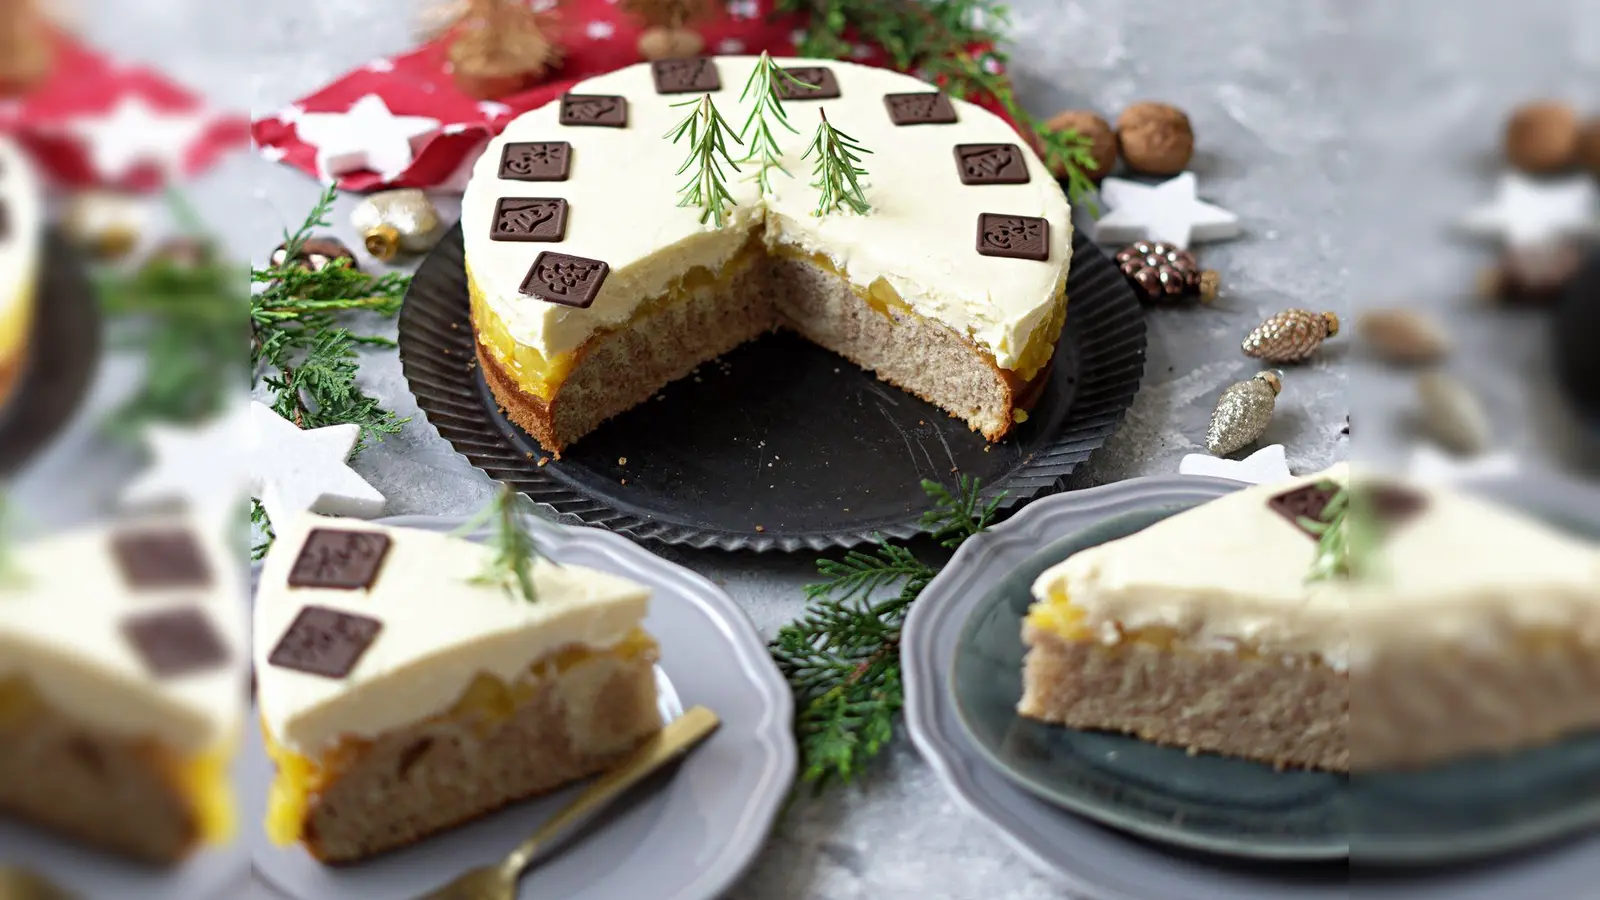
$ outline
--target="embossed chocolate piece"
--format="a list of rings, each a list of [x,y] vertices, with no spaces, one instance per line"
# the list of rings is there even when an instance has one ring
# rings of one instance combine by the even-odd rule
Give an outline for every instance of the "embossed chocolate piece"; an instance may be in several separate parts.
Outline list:
[[[948,124],[957,122],[956,112],[948,97],[940,91],[920,93],[903,93],[885,94],[884,99],[891,121],[898,126],[925,124]]]
[[[505,145],[502,155],[499,177],[504,180],[529,181],[564,181],[569,177],[571,164],[571,144],[564,141],[545,142],[512,142]]]
[[[1020,148],[1014,144],[999,143],[995,144],[959,144],[954,147],[954,154],[962,184],[971,185],[998,184],[1021,184],[1030,181],[1030,174]]]
[[[1049,222],[1044,218],[987,213],[981,213],[978,220],[977,251],[980,255],[1042,261],[1049,258]]]
[[[269,656],[268,661],[270,665],[341,680],[352,671],[382,629],[381,620],[320,606],[305,606],[291,624]]]
[[[660,60],[652,62],[652,73],[656,90],[660,94],[695,93],[715,92],[721,89],[720,77],[714,61],[709,58],[699,57]]]
[[[1386,525],[1400,524],[1419,514],[1427,506],[1427,499],[1422,493],[1396,483],[1381,483],[1358,489],[1358,496],[1365,494],[1365,502],[1377,520]]]
[[[609,272],[609,265],[602,261],[560,253],[544,251],[536,258],[521,286],[521,292],[547,302],[579,308],[587,308],[592,304]]]
[[[561,198],[501,198],[497,204],[491,226],[491,239],[502,241],[541,242],[561,241],[564,237],[568,210],[568,201]]]
[[[115,535],[111,542],[111,549],[127,584],[136,590],[206,587],[211,583],[212,574],[200,544],[190,530],[179,528],[129,531]]]
[[[621,96],[564,94],[560,100],[559,124],[572,126],[626,127],[628,113],[627,100]]]
[[[803,84],[797,84],[789,79],[780,78],[776,79],[780,99],[800,101],[839,98],[841,94],[836,78],[829,67],[793,67],[783,70]]]
[[[1290,491],[1273,496],[1268,502],[1269,506],[1314,540],[1321,539],[1319,535],[1305,528],[1302,519],[1319,522],[1329,502],[1338,490],[1338,486],[1328,482],[1313,482]]]
[[[229,661],[228,650],[204,611],[197,607],[184,607],[134,615],[122,620],[121,631],[140,657],[149,674],[159,678],[172,678],[217,668]]]
[[[318,528],[309,533],[288,576],[289,587],[351,590],[370,589],[390,548],[391,541],[387,535],[377,532]]]

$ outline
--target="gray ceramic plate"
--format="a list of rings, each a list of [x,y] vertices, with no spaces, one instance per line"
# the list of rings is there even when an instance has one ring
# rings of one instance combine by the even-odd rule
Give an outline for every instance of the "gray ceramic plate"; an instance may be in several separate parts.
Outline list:
[[[537,537],[551,558],[613,572],[651,586],[654,592],[646,627],[662,646],[658,675],[664,711],[674,716],[680,707],[706,705],[722,717],[722,727],[669,775],[642,789],[586,834],[526,876],[520,896],[527,899],[606,900],[621,897],[648,897],[663,900],[710,900],[729,888],[759,851],[794,780],[797,755],[791,732],[792,696],[749,618],[727,595],[704,578],[658,558],[619,536],[589,528],[570,528],[534,521]],[[258,823],[272,768],[257,739],[247,743],[249,766],[244,792],[257,801],[245,809],[245,831],[256,866],[266,880],[300,900],[389,900],[414,896],[472,867],[496,861],[570,799],[576,789],[526,803],[381,858],[352,867],[333,869],[320,865],[299,848],[277,848],[267,841]],[[450,532],[462,524],[460,519],[408,517],[384,520],[386,524]]]
[[[1171,476],[1139,479],[1039,500],[993,531],[968,542],[917,602],[904,630],[907,727],[913,741],[957,800],[996,827],[1018,852],[1037,864],[1061,872],[1078,893],[1100,900],[1326,900],[1350,897],[1356,881],[1363,897],[1392,900],[1474,900],[1586,896],[1600,873],[1600,838],[1576,835],[1565,844],[1444,871],[1393,873],[1367,869],[1367,845],[1357,845],[1354,866],[1347,863],[1296,864],[1232,858],[1154,843],[1074,814],[1022,787],[988,760],[961,723],[950,681],[964,624],[1002,581],[1046,545],[1112,518],[1201,503],[1241,487],[1219,479]],[[1585,518],[1565,490],[1532,488],[1521,478],[1515,486],[1483,485],[1484,492],[1525,504],[1559,519],[1581,521]]]

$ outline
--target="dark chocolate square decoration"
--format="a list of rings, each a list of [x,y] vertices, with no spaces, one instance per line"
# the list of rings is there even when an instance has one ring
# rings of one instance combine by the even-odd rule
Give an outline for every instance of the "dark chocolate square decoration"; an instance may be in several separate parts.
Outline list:
[[[571,161],[571,144],[564,141],[545,142],[513,142],[505,144],[498,177],[505,180],[528,181],[564,181],[569,177]]]
[[[714,60],[703,57],[656,60],[652,64],[652,73],[657,94],[699,93],[714,92],[721,89],[720,77]]]
[[[939,92],[885,94],[884,99],[891,121],[898,126],[925,124],[948,124],[957,122],[956,112],[947,95]]]
[[[228,662],[230,654],[207,614],[197,606],[134,615],[124,619],[121,624],[122,633],[139,655],[148,672],[159,678],[172,678],[220,667]]]
[[[134,590],[206,587],[212,583],[212,574],[201,545],[190,530],[179,528],[157,530],[138,530],[119,533],[112,538],[112,550],[127,584]]]
[[[989,144],[958,144],[953,148],[959,176],[963,184],[970,185],[1001,184],[1022,184],[1030,181],[1030,174],[1020,147],[1007,143]]]
[[[342,680],[353,669],[376,638],[383,626],[381,620],[320,606],[305,606],[291,624],[269,656],[269,665]]]
[[[1338,487],[1322,482],[1313,482],[1273,497],[1268,502],[1269,507],[1277,512],[1312,539],[1317,540],[1320,536],[1306,529],[1301,519],[1308,519],[1314,522],[1321,522],[1321,517],[1329,502],[1337,491]]]
[[[609,272],[609,265],[602,261],[544,250],[535,260],[521,286],[521,292],[547,302],[579,308],[587,308],[592,304]]]
[[[841,94],[836,78],[829,67],[794,67],[783,69],[786,73],[804,84],[797,84],[787,78],[776,78],[780,99],[801,101],[839,98]]]
[[[502,198],[497,203],[491,227],[491,238],[498,241],[543,242],[561,241],[564,237],[568,210],[568,201],[561,198]]]
[[[390,537],[378,532],[318,528],[309,533],[288,576],[289,587],[352,590],[371,589],[390,547]]]
[[[1047,260],[1049,255],[1049,221],[1043,218],[989,213],[981,213],[978,220],[977,251],[980,255],[1042,261]]]
[[[564,94],[560,100],[559,124],[571,126],[625,127],[627,123],[628,108],[626,98],[621,96]]]
[[[1398,484],[1382,483],[1363,489],[1366,495],[1366,501],[1374,516],[1379,522],[1387,524],[1399,524],[1419,514],[1427,506],[1427,498],[1419,492]]]

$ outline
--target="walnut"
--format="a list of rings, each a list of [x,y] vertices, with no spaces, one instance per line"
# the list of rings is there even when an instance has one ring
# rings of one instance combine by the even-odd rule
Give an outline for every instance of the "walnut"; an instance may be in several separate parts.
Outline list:
[[[676,29],[654,27],[645,30],[638,41],[638,49],[642,57],[648,60],[660,60],[682,58],[697,56],[704,47],[704,39],[695,31],[680,28]]]
[[[1514,167],[1533,174],[1547,174],[1569,168],[1577,160],[1579,129],[1575,112],[1568,104],[1554,101],[1537,101],[1525,104],[1514,111],[1505,127],[1505,155]]]
[[[1164,103],[1146,101],[1131,105],[1120,116],[1117,125],[1117,134],[1122,158],[1131,169],[1141,173],[1155,175],[1177,175],[1186,169],[1193,155],[1194,135],[1189,118],[1182,110]]]
[[[1085,175],[1097,184],[1114,169],[1118,158],[1117,137],[1111,126],[1104,118],[1089,110],[1065,110],[1057,114],[1044,123],[1044,130],[1051,131],[1070,129],[1090,140],[1090,152],[1096,163],[1096,167],[1093,171],[1086,170]],[[1055,173],[1058,177],[1065,173],[1059,171]]]
[[[1579,132],[1577,153],[1580,164],[1594,175],[1600,178],[1600,115],[1586,120]]]

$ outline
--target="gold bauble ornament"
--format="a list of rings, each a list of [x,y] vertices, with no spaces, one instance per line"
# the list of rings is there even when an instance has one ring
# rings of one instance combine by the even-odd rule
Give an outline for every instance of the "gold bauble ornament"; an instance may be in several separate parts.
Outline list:
[[[1302,362],[1311,356],[1325,339],[1337,335],[1340,329],[1340,319],[1332,312],[1317,313],[1303,309],[1288,309],[1270,317],[1250,332],[1242,343],[1243,352],[1250,357],[1278,364]]]
[[[351,222],[361,236],[368,252],[376,259],[385,262],[391,261],[402,253],[411,254],[425,253],[434,246],[442,235],[442,223],[436,207],[421,189],[400,189],[375,193],[364,198],[351,213]]]
[[[1275,398],[1282,390],[1281,374],[1271,370],[1261,372],[1248,380],[1231,385],[1222,393],[1214,410],[1206,436],[1206,448],[1212,455],[1220,457],[1233,453],[1259,439],[1270,423],[1275,407]]]

